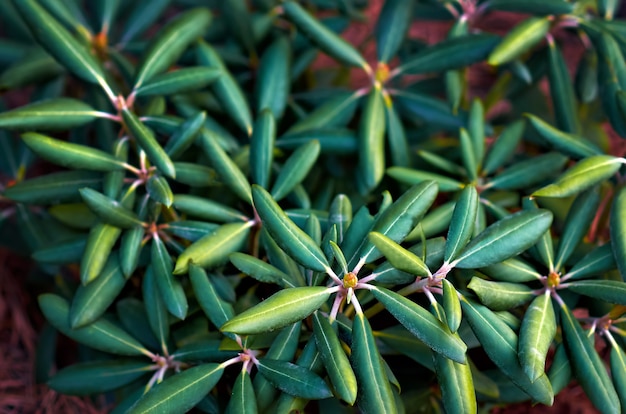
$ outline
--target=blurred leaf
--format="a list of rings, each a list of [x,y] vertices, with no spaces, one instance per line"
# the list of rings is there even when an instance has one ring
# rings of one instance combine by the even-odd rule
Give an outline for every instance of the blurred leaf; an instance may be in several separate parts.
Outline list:
[[[385,105],[381,88],[372,88],[369,94],[359,126],[359,142],[358,147],[359,151],[358,180],[361,184],[363,188],[362,193],[367,193],[376,187],[383,178],[385,167],[384,138],[385,130]]]
[[[258,77],[256,85],[257,109],[259,113],[265,109],[268,109],[276,119],[282,119],[289,96],[290,88],[291,46],[289,42],[285,36],[281,36],[268,47],[261,58],[258,71]]]
[[[250,153],[255,155],[250,157],[250,166],[253,182],[269,190],[269,186],[276,136],[276,123],[275,118],[269,109],[263,109],[260,113],[254,125],[253,133],[251,138]]]
[[[197,90],[202,89],[210,84],[220,76],[220,72],[216,69],[200,67],[188,67],[152,77],[146,83],[135,89],[135,96],[145,96],[168,95],[185,92],[191,92]]]
[[[375,34],[376,32],[377,57],[379,62],[388,63],[394,56],[400,47],[405,37],[411,21],[412,14],[413,2],[401,0],[391,0],[384,3],[378,19]]]
[[[508,11],[538,15],[551,15],[570,14],[574,9],[574,5],[562,0],[490,0],[487,6],[488,10]]]
[[[104,195],[90,188],[81,188],[79,191],[83,200],[89,208],[93,211],[96,216],[106,223],[119,228],[131,228],[136,226],[140,226],[144,224],[135,213],[125,207],[119,202]]]
[[[495,66],[504,64],[516,58],[530,49],[542,40],[550,28],[551,20],[546,17],[530,17],[520,23],[511,30],[502,40],[489,55],[487,60],[489,64]]]
[[[271,195],[275,201],[279,201],[286,196],[293,190],[295,186],[301,183],[314,165],[318,157],[320,150],[320,144],[316,139],[301,146],[287,159],[276,178],[271,190]]]
[[[9,111],[0,113],[0,128],[12,130],[42,130],[46,131],[69,130],[86,124],[103,115],[90,106],[82,101],[70,98],[55,98],[28,104]]]
[[[552,146],[556,149],[568,155],[577,159],[599,155],[603,153],[602,151],[584,137],[565,133],[551,126],[534,115],[526,114],[526,116],[535,129],[540,135],[544,139]]]
[[[67,171],[47,174],[20,182],[6,189],[3,195],[17,202],[31,204],[42,204],[75,199],[79,194],[79,189],[86,187],[99,187],[102,180],[102,175],[96,172],[80,171]],[[93,223],[89,221],[94,217],[90,215],[87,217],[78,215],[71,209],[66,211],[59,205],[51,207],[51,214],[62,221],[61,217],[70,217],[65,215],[66,212],[70,214],[77,227],[84,228],[89,228]]]

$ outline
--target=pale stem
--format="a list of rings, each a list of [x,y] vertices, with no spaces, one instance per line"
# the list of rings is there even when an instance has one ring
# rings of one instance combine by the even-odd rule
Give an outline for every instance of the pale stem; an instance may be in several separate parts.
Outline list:
[[[338,284],[338,285],[342,285],[343,283],[342,281],[330,267],[326,267],[325,270],[328,276],[332,278],[334,282]]]
[[[360,304],[356,296],[355,295],[352,299],[352,304],[358,316],[359,315],[363,315],[363,312]]]
[[[362,257],[356,265],[353,270],[353,272],[355,275],[359,273],[359,272],[366,263],[366,261],[365,257]]]
[[[424,287],[423,290],[424,294],[425,294],[432,305],[435,305],[437,302],[433,294],[432,293],[428,288]]]
[[[329,317],[329,321],[331,324],[335,321],[340,305],[344,298],[343,294],[340,291],[335,297],[331,310]]]

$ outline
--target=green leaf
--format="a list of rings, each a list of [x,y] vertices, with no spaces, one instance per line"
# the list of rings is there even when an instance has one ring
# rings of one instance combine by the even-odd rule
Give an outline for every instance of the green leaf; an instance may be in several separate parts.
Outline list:
[[[511,30],[502,40],[489,55],[487,60],[490,65],[501,65],[508,62],[520,56],[541,41],[548,32],[552,21],[546,17],[530,17],[520,23]]]
[[[189,270],[189,275],[193,290],[200,306],[209,319],[216,327],[220,327],[233,317],[235,313],[233,306],[220,298],[210,278],[203,269],[191,263]]]
[[[434,201],[438,191],[437,185],[432,181],[427,181],[411,187],[395,201],[392,205],[382,212],[372,225],[371,230],[382,234],[397,243],[401,242],[417,224],[424,214]],[[353,252],[347,249],[342,246],[348,262],[349,267],[355,266],[361,259],[368,263],[375,260],[381,256],[381,254],[367,237],[363,237],[363,239],[358,240],[359,247]]]
[[[33,252],[32,257],[33,259],[42,264],[70,264],[80,262],[82,256],[84,252],[86,244],[86,237],[79,237],[57,243],[49,247],[39,249]]]
[[[281,119],[288,101],[290,88],[291,46],[286,36],[281,36],[268,47],[263,54],[260,61],[257,76],[256,90],[257,104],[257,110],[260,114],[264,109],[268,109],[276,119]]]
[[[493,10],[506,11],[539,15],[553,15],[568,14],[572,12],[574,8],[574,5],[563,0],[490,0],[487,6],[487,10]]]
[[[205,220],[213,222],[233,222],[248,221],[248,218],[237,210],[209,199],[192,195],[182,194],[178,194],[174,196],[173,204],[177,209],[186,214]]]
[[[559,198],[571,196],[610,178],[614,174],[616,173],[624,162],[624,158],[615,157],[608,155],[597,155],[583,159],[564,173],[552,184],[550,184],[534,192],[531,196],[538,197],[555,197]]]
[[[169,208],[172,205],[174,196],[170,187],[167,181],[164,177],[157,175],[152,175],[148,180],[146,184],[146,189],[151,199],[152,199],[164,205]]]
[[[220,74],[219,78],[213,82],[211,86],[226,114],[230,116],[240,129],[251,135],[252,131],[252,116],[247,101],[241,88],[237,82],[229,72],[221,58],[213,48],[200,39],[196,48],[196,53],[198,64],[219,70]]]
[[[320,144],[316,139],[303,145],[295,151],[287,160],[280,171],[271,190],[271,194],[275,201],[279,201],[286,196],[293,190],[295,186],[301,183],[314,165],[320,152]]]
[[[548,270],[548,272],[554,271],[554,250],[551,232],[548,230],[542,235],[534,246],[532,246],[529,253],[537,258]],[[534,211],[538,211],[539,209],[536,201],[530,198],[524,198],[522,201],[522,206],[524,210]]]
[[[542,275],[532,267],[519,259],[511,258],[495,264],[482,268],[481,271],[493,279],[506,282],[521,283],[540,279]]]
[[[4,69],[0,75],[0,90],[8,89],[12,90],[25,87],[34,83],[40,83],[44,81],[54,79],[65,73],[64,68],[51,56],[39,47],[29,52],[24,53],[21,59],[13,61],[11,65]],[[11,44],[10,49],[22,53],[22,47]]]
[[[167,308],[159,292],[154,273],[151,267],[147,267],[142,283],[142,288],[143,300],[149,325],[158,341],[162,350],[166,351],[170,333],[170,329],[167,311]]]
[[[176,129],[164,147],[164,151],[173,159],[177,158],[183,154],[192,144],[196,138],[199,132],[205,124],[206,118],[206,112],[201,111],[192,116],[191,116]],[[176,167],[177,179],[182,179],[179,175],[178,167]]]
[[[255,257],[243,253],[235,252],[230,255],[229,258],[231,262],[237,269],[259,281],[266,283],[274,283],[286,288],[296,287],[295,282],[291,276],[277,268]]]
[[[241,170],[219,145],[219,139],[216,134],[205,129],[203,129],[200,134],[199,138],[204,153],[207,157],[211,165],[216,171],[222,183],[241,199],[246,202],[250,203],[252,199],[251,194],[250,185],[246,177]]]
[[[556,152],[551,152],[532,157],[526,160],[520,161],[507,168],[499,173],[488,182],[485,187],[503,190],[519,190],[528,188],[534,185],[542,183],[551,178],[559,172],[568,161],[568,157]]]
[[[567,289],[576,293],[613,303],[626,305],[626,283],[622,281],[608,280],[585,280],[581,281],[575,281],[567,284]]]
[[[130,135],[134,137],[141,149],[145,151],[149,159],[157,168],[161,172],[167,176],[175,178],[176,172],[173,163],[168,155],[157,141],[152,131],[141,122],[138,117],[127,108],[123,108],[121,112],[124,124]]]
[[[204,364],[187,369],[183,372],[175,374],[164,381],[142,397],[137,403],[130,408],[127,414],[144,414],[157,412],[178,413],[184,413],[190,410],[213,389],[222,376],[224,369],[223,365],[211,364]]]
[[[556,333],[556,319],[553,307],[550,298],[550,291],[537,296],[529,306],[524,316],[520,330],[519,339],[519,360],[526,374],[533,383],[535,381],[544,374],[546,358],[547,353]]]
[[[31,204],[46,204],[54,202],[75,199],[79,194],[79,189],[89,186],[94,187],[99,187],[102,180],[102,175],[96,172],[82,171],[65,171],[42,175],[38,177],[18,182],[17,184],[6,189],[2,195],[17,202]],[[74,208],[63,208],[62,205],[56,205],[51,208],[50,214],[62,221],[61,217],[66,218],[70,218],[75,227],[87,228],[91,227],[91,221],[95,218],[85,206],[85,210],[89,211],[88,215],[81,209],[82,215],[75,214]],[[65,216],[66,212],[72,215]],[[81,225],[85,222],[85,226]]]
[[[317,346],[334,389],[340,398],[352,406],[356,400],[357,394],[357,380],[350,364],[350,362],[343,349],[337,334],[329,322],[327,318],[320,314],[320,312],[314,312],[312,320],[313,322],[313,330]]]
[[[614,254],[612,243],[606,243],[605,245],[599,246],[592,250],[576,263],[562,278],[566,277],[570,280],[585,278],[594,275],[599,275],[614,269],[618,266],[616,262],[616,254]],[[612,241],[616,239],[612,233]]]
[[[252,189],[252,193],[254,201],[254,206],[258,214],[269,233],[279,246],[284,250],[295,260],[302,265],[310,269],[321,272],[325,272],[329,268],[329,264],[324,254],[315,242],[303,231],[294,224],[272,198],[268,192],[258,185],[253,185]]]
[[[384,3],[378,19],[375,34],[376,32],[377,57],[379,62],[386,63],[390,61],[395,55],[404,40],[411,21],[413,5],[411,1],[397,0],[391,0]]]
[[[483,174],[488,175],[493,173],[506,163],[516,151],[525,129],[525,124],[523,120],[518,120],[508,125],[502,132],[497,139],[491,146],[489,151],[485,159],[482,170]]]
[[[253,182],[269,190],[269,188],[276,135],[276,125],[275,118],[269,109],[263,109],[260,113],[254,127],[250,145],[250,153],[255,155],[250,158],[250,168]]]
[[[119,228],[132,228],[136,226],[141,226],[144,224],[135,213],[125,207],[119,202],[104,195],[90,188],[82,188],[79,191],[83,200],[96,216],[106,223]]]
[[[392,101],[386,102],[385,109],[386,118],[385,122],[387,139],[389,147],[392,164],[401,167],[408,167],[410,164],[410,152],[405,128],[395,107]]]
[[[155,76],[141,86],[135,89],[135,96],[152,96],[161,95],[165,96],[185,92],[190,92],[205,88],[220,76],[220,72],[216,69],[201,67],[190,67],[181,69]]]
[[[25,105],[12,110],[0,113],[0,129],[17,130],[43,130],[47,131],[68,130],[84,125],[100,117],[101,113],[95,110],[87,104],[79,100],[70,98],[54,98]]]
[[[42,294],[38,299],[40,308],[48,321],[59,331],[78,342],[89,346],[100,351],[121,355],[135,356],[136,355],[149,354],[147,350],[136,340],[129,334],[117,325],[105,319],[101,319],[82,328],[74,329],[70,327],[69,317],[70,307],[66,300],[54,294]]]
[[[557,345],[548,374],[552,386],[555,393],[559,393],[571,382],[572,376],[571,368],[564,344],[562,341],[561,343]]]
[[[384,136],[385,134],[385,105],[381,88],[377,87],[370,90],[359,126],[359,141],[358,148],[359,150],[358,179],[363,187],[362,193],[370,191],[377,186],[384,176],[385,168]]]
[[[407,114],[415,117],[431,126],[439,128],[448,131],[454,131],[464,125],[464,121],[458,116],[452,112],[447,103],[425,94],[415,93],[403,90],[393,90],[393,99]]]
[[[81,169],[97,171],[114,171],[124,169],[124,162],[105,152],[97,149],[82,145],[59,140],[43,135],[36,133],[29,132],[22,135],[22,139],[29,148],[38,155],[47,160],[59,165],[75,169]]]
[[[97,279],[90,283],[86,286],[80,285],[74,295],[69,314],[69,322],[72,329],[80,328],[90,324],[99,318],[116,299],[126,283],[126,279],[122,273],[117,255],[112,255],[108,260],[103,270]]]
[[[484,60],[492,51],[500,39],[492,34],[482,33],[479,34],[456,37],[444,40],[419,52],[407,62],[400,66],[396,71],[404,73],[414,74],[436,72],[440,72],[449,70],[462,68]]]
[[[239,334],[255,334],[271,331],[301,320],[305,318],[320,307],[331,295],[326,287],[299,287],[282,290],[262,302],[231,319],[220,329],[225,332],[233,332]]]
[[[21,0],[13,3],[28,26],[32,34],[48,53],[75,75],[88,82],[100,84],[110,98],[115,96],[105,79],[105,75],[101,66],[95,57],[59,23],[34,0]]]
[[[482,303],[491,309],[497,311],[508,310],[516,307],[529,301],[535,296],[532,289],[524,285],[518,283],[504,282],[498,282],[488,281],[478,277],[474,276],[468,285],[468,288],[473,290],[477,295]]]
[[[565,133],[553,127],[539,118],[531,114],[525,114],[525,117],[528,119],[540,136],[556,149],[568,155],[577,159],[603,154],[603,151],[584,137],[577,135]]]
[[[205,268],[210,268],[215,267],[227,262],[230,254],[241,249],[247,240],[251,228],[254,223],[251,221],[244,223],[231,223],[223,225],[214,232],[207,235],[198,240],[188,247],[179,255],[174,272],[176,274],[185,274],[188,270],[188,266],[192,263]]]
[[[430,271],[423,260],[408,250],[405,249],[383,234],[376,232],[372,232],[368,235],[370,240],[382,253],[393,267],[399,270],[415,276],[428,277],[432,276]]]
[[[626,405],[626,355],[623,349],[616,343],[612,342],[610,361],[612,379],[622,407]]]
[[[592,222],[598,211],[598,207],[600,202],[600,195],[598,189],[593,188],[582,193],[575,199],[570,208],[563,227],[559,241],[558,250],[555,262],[555,269],[560,269],[563,264],[568,260],[587,233]]]
[[[622,187],[615,196],[612,205],[609,225],[611,240],[610,244],[614,255],[616,264],[623,279],[626,280],[626,187]]]
[[[564,341],[574,373],[580,384],[588,397],[596,408],[600,408],[606,412],[620,412],[620,404],[618,396],[605,368],[604,364],[594,347],[594,343],[590,340],[566,305],[562,303],[561,308],[561,324],[564,337]]]
[[[108,361],[97,361],[78,363],[61,370],[49,381],[47,385],[54,390],[60,393],[79,396],[102,393],[116,389],[128,384],[147,373],[150,369],[150,365],[146,361],[126,360],[110,360]]]
[[[256,414],[258,411],[257,403],[255,393],[250,376],[246,369],[242,369],[234,383],[232,393],[225,411],[226,414]]]
[[[221,185],[218,179],[216,171],[209,167],[193,163],[183,162],[174,162],[174,167],[176,171],[176,181],[192,187],[202,188],[209,187],[215,187]]]
[[[282,361],[266,358],[258,359],[257,367],[260,373],[275,386],[284,392],[296,396],[309,399],[323,399],[331,397],[332,393],[323,379],[311,371],[305,368],[286,361]]]
[[[325,53],[334,58],[347,65],[367,68],[366,71],[371,71],[367,63],[358,51],[351,45],[321,23],[301,6],[297,3],[293,1],[285,1],[282,5],[283,10],[288,19]]]
[[[548,72],[548,76],[551,96],[555,113],[556,122],[559,128],[565,132],[570,133],[576,133],[580,132],[581,127],[578,120],[577,105],[573,84],[566,63],[560,50],[553,40],[548,42],[548,55],[549,59]]]
[[[320,144],[321,152],[325,154],[336,154],[341,155],[352,154],[356,154],[357,150],[357,137],[354,131],[347,129],[338,129],[326,128],[324,129],[305,130],[301,132],[291,133],[287,135],[283,135],[280,139],[276,141],[276,147],[290,150],[295,149],[313,140],[317,140]]]
[[[451,360],[439,354],[435,353],[433,356],[437,377],[441,390],[443,403],[447,413],[477,413],[476,393],[469,364],[461,364]]]
[[[462,321],[462,312],[458,294],[453,284],[446,279],[442,279],[443,297],[443,307],[445,312],[447,325],[452,333],[456,333]]]
[[[389,176],[402,183],[413,185],[421,183],[430,180],[435,181],[442,192],[458,191],[466,187],[463,183],[457,180],[449,178],[445,176],[433,173],[402,167],[394,167],[387,168],[387,173]]]
[[[509,326],[486,307],[463,298],[461,303],[465,317],[489,358],[497,365],[507,377],[526,393],[531,396],[534,400],[546,405],[552,405],[554,396],[551,386],[546,375],[542,375],[534,383],[530,381],[519,362],[517,353],[518,347],[518,339],[515,333]]]
[[[169,312],[173,315],[182,320],[186,317],[188,309],[188,302],[181,282],[173,276],[172,271],[173,266],[172,259],[164,244],[159,237],[155,233],[151,245],[151,265],[159,292]]]
[[[476,237],[462,250],[451,266],[461,268],[478,268],[488,266],[517,255],[532,246],[549,228],[552,222],[552,212],[545,210],[540,209],[532,211],[522,211],[511,215],[491,225]]]
[[[315,109],[304,118],[296,123],[288,129],[287,134],[291,135],[305,131],[319,130],[325,128],[329,128],[345,126],[352,118],[358,103],[358,101],[362,94],[358,92],[352,93],[344,93],[342,92],[335,97],[330,99],[326,102]]]
[[[465,357],[466,345],[456,336],[449,331],[446,326],[429,312],[420,306],[408,299],[394,292],[384,288],[377,288],[371,291],[379,302],[380,301],[391,314],[416,337],[421,340],[436,352],[441,354],[446,357],[460,363],[465,363]]]
[[[80,278],[83,285],[86,285],[98,277],[103,269],[112,249],[121,233],[121,229],[104,223],[99,223],[91,229],[80,265]]]
[[[360,410],[364,412],[396,414],[397,410],[390,384],[369,322],[362,314],[357,314],[352,324],[352,334],[351,359],[358,385],[357,404]]]
[[[460,252],[466,245],[472,236],[477,213],[479,197],[475,186],[468,185],[462,191],[455,205],[448,231],[444,259],[448,263],[455,259]]]
[[[202,8],[196,8],[187,11],[181,14],[171,21],[159,31],[157,35],[148,47],[136,72],[134,89],[136,90],[158,73],[163,71],[175,63],[189,45],[198,38],[204,35],[212,19],[212,14],[208,9]]]

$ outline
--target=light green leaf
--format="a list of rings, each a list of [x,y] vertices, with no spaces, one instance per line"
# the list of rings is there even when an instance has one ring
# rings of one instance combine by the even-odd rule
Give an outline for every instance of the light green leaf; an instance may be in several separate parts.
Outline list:
[[[219,71],[213,68],[197,67],[191,67],[180,69],[155,76],[141,86],[135,89],[135,96],[152,96],[159,95],[163,96],[186,92],[190,92],[203,89],[217,79],[220,75]]]
[[[79,189],[86,187],[100,187],[102,180],[102,175],[96,172],[82,171],[62,171],[48,174],[18,182],[17,184],[6,189],[2,195],[17,202],[29,204],[47,204],[55,202],[75,199],[79,194]],[[79,208],[75,205],[57,204],[50,208],[50,214],[67,225],[68,219],[71,226],[81,228],[90,228],[94,223],[95,217],[88,208],[81,203]]]
[[[501,65],[508,62],[518,57],[540,42],[550,29],[551,21],[548,17],[532,17],[523,21],[513,28],[492,51],[487,60],[490,65]]]
[[[411,21],[413,5],[411,1],[397,0],[389,0],[384,3],[378,19],[375,34],[376,32],[377,57],[379,62],[388,63],[395,55],[404,40]]]
[[[104,195],[90,188],[82,188],[79,191],[83,200],[89,208],[93,211],[96,216],[106,223],[119,228],[132,228],[136,226],[141,226],[144,224],[135,213],[125,207],[119,202]]]
[[[444,259],[448,263],[455,259],[460,252],[466,245],[472,236],[477,213],[479,197],[475,186],[468,185],[462,191],[455,205],[448,231]]]
[[[532,289],[524,285],[517,283],[488,281],[474,275],[467,287],[476,293],[482,303],[491,309],[497,311],[509,310],[529,301],[535,296]]]
[[[87,104],[79,100],[70,98],[54,98],[25,105],[12,110],[0,113],[0,129],[17,130],[43,130],[47,131],[68,130],[79,127],[92,121],[105,114],[100,113]]]
[[[541,137],[556,149],[568,155],[577,159],[594,156],[595,155],[600,155],[604,152],[584,137],[579,135],[569,134],[559,130],[553,127],[546,122],[531,114],[525,114],[525,116],[530,122]]]
[[[234,383],[232,393],[225,411],[226,414],[256,414],[258,411],[257,403],[255,393],[250,376],[246,369],[242,369]]]
[[[548,290],[547,292],[536,297],[531,303],[525,313],[520,330],[519,339],[519,360],[526,374],[533,383],[535,381],[544,374],[546,358],[547,353],[556,333],[556,319],[553,307],[550,298],[550,294]]]
[[[394,268],[415,276],[427,277],[431,277],[431,272],[421,258],[420,258],[408,250],[405,249],[395,242],[383,234],[376,232],[370,232],[369,237],[370,241],[375,245],[377,249],[381,251]]]
[[[121,233],[121,229],[104,223],[99,223],[91,229],[80,265],[80,278],[83,285],[87,285],[99,276],[107,261],[112,249]]]

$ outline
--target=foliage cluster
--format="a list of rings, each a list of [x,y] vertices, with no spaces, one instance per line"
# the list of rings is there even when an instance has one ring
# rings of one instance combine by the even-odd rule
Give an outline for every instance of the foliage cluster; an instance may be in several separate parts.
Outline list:
[[[352,20],[362,19],[366,1],[190,0],[13,0],[0,2],[4,38],[0,39],[0,87],[8,97],[24,94],[30,101],[16,107],[6,100],[0,113],[3,239],[38,262],[37,274],[54,286],[38,300],[49,325],[43,332],[38,374],[59,392],[78,395],[107,394],[116,406],[114,413],[243,412],[359,411],[377,413],[427,412],[472,413],[501,404],[528,400],[547,405],[574,377],[600,412],[617,413],[626,410],[626,283],[626,191],[623,185],[623,158],[610,152],[604,124],[626,139],[626,22],[614,19],[619,0],[385,0],[371,39],[377,45],[375,66],[339,35]],[[50,378],[57,332],[80,343],[80,362],[60,369]],[[410,25],[433,20],[449,22],[448,38],[431,46],[407,35]],[[468,79],[469,67],[490,64],[495,76],[482,100],[471,95]],[[484,29],[483,19],[503,11],[519,16],[519,23],[502,36]],[[561,38],[582,44],[585,51],[572,79],[562,53]],[[354,91],[349,78],[356,70],[366,73],[368,84]],[[332,57],[339,65],[320,69],[314,63],[320,53]],[[596,340],[605,343],[606,359],[597,352]]]

